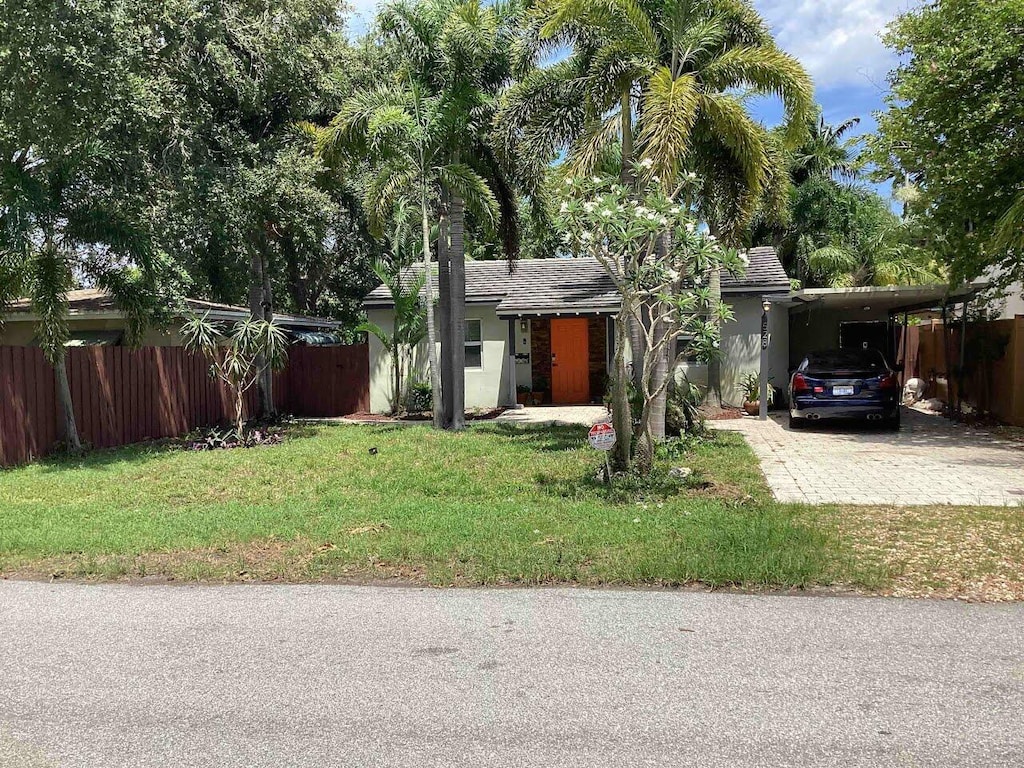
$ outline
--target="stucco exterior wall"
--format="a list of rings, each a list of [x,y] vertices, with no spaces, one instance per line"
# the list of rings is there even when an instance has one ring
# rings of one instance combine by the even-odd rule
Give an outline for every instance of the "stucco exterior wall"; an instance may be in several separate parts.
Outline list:
[[[514,393],[509,393],[508,321],[496,317],[496,305],[469,305],[466,309],[466,320],[481,320],[482,352],[481,367],[466,369],[466,409],[493,408],[514,401]],[[391,359],[377,339],[371,335],[369,341],[370,369],[370,408],[375,414],[388,412],[392,386]],[[429,380],[427,345],[426,340],[418,346],[414,356],[413,373],[424,380]],[[389,309],[372,309],[367,311],[368,320],[377,324],[388,333],[393,329],[393,312]],[[440,356],[440,343],[438,343],[438,356]]]
[[[762,298],[756,296],[727,298],[735,316],[734,320],[722,326],[722,348],[721,374],[723,402],[731,406],[741,406],[744,399],[740,381],[748,373],[760,371]],[[788,386],[789,370],[789,346],[790,342],[788,315],[784,308],[776,307],[769,312],[769,348],[767,352],[767,376],[771,385],[784,389]]]
[[[790,313],[790,343],[789,366],[794,369],[808,352],[840,348],[840,324],[846,322],[884,322],[888,320],[888,310],[884,308],[867,310],[810,308],[808,310]]]
[[[514,393],[509,393],[508,321],[495,316],[496,305],[469,305],[466,313],[467,319],[480,319],[482,323],[483,349],[483,367],[466,371],[466,408],[493,408],[514,401]],[[730,405],[741,405],[743,400],[740,380],[746,373],[760,371],[760,339],[761,297],[728,298],[736,319],[723,327],[721,371],[724,401]],[[773,385],[785,389],[789,374],[789,324],[785,309],[777,308],[769,313],[770,346],[768,353],[768,378]],[[371,336],[369,342],[371,383],[370,394],[371,410],[376,413],[388,412],[391,387],[391,362],[378,340]],[[525,333],[518,319],[514,324],[517,352],[535,355],[538,336],[528,322]],[[707,365],[682,363],[677,370],[702,386],[707,385]],[[388,309],[367,310],[368,319],[390,332],[392,328],[392,312]],[[418,347],[414,360],[414,370],[423,380],[428,378],[426,342]],[[531,382],[530,364],[516,364],[516,382],[525,385]]]
[[[33,321],[25,321],[7,317],[0,335],[0,346],[32,346],[37,335],[37,324]],[[173,327],[168,329],[150,328],[145,332],[141,344],[143,346],[181,346],[183,342],[179,330]],[[69,328],[72,333],[78,332],[109,331],[123,330],[125,326],[124,321],[119,319],[100,320],[70,319]]]

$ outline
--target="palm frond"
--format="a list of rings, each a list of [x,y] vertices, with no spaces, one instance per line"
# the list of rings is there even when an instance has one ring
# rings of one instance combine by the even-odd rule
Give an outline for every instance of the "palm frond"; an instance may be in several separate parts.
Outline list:
[[[668,67],[662,67],[650,78],[642,100],[642,110],[643,118],[638,138],[642,155],[653,162],[651,170],[669,184],[673,184],[680,170],[682,158],[690,151],[690,139],[702,100],[699,93],[697,79],[693,74],[686,74],[674,79]]]
[[[496,231],[500,216],[500,208],[496,197],[485,179],[473,170],[469,165],[461,163],[453,163],[438,168],[438,176],[443,187],[452,193],[458,194],[464,201],[468,209],[491,231]]]

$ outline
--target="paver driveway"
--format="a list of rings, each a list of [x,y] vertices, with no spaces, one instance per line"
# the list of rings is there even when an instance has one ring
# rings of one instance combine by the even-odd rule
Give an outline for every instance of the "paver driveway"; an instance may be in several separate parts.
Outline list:
[[[859,425],[814,425],[794,432],[785,425],[785,414],[777,414],[765,422],[749,419],[716,422],[715,427],[742,432],[758,457],[768,483],[778,500],[792,502],[914,505],[952,504],[998,506],[1024,504],[1024,445],[1001,439],[984,431],[969,429],[942,418],[905,409],[899,434]]]

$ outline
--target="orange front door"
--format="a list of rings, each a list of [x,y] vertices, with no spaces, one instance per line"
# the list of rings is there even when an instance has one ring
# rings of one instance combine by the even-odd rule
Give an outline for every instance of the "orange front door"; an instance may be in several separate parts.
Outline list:
[[[589,345],[588,322],[587,318],[551,319],[552,385],[552,401],[557,404],[577,404],[589,402]]]

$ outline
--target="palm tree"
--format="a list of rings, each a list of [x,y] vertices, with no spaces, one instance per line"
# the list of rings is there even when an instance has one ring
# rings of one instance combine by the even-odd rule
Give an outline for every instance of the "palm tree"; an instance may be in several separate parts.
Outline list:
[[[858,164],[852,154],[853,149],[859,141],[859,137],[843,138],[860,123],[860,118],[850,118],[837,125],[829,125],[820,114],[817,118],[809,121],[807,137],[804,142],[793,151],[790,166],[790,174],[794,184],[799,185],[814,177],[848,181],[856,178],[859,172]]]
[[[388,216],[401,200],[411,201],[420,213],[423,274],[425,283],[424,300],[434,426],[443,427],[442,386],[437,357],[437,338],[434,315],[434,273],[431,250],[431,216],[443,194],[454,189],[481,221],[495,221],[499,215],[499,205],[484,179],[466,164],[448,162],[451,132],[461,113],[461,104],[427,93],[420,83],[406,73],[402,82],[359,92],[348,99],[340,111],[326,128],[303,126],[316,139],[318,151],[328,164],[337,167],[352,159],[368,158],[372,166],[364,197],[364,205],[371,231],[379,235]]]
[[[628,184],[636,171],[660,180],[667,190],[675,193],[684,172],[696,173],[692,196],[685,201],[696,209],[717,235],[734,245],[780,169],[780,160],[764,127],[749,116],[742,93],[777,97],[784,103],[786,136],[791,143],[801,139],[813,107],[811,82],[800,63],[777,47],[765,23],[747,0],[671,0],[665,4],[642,0],[548,0],[538,5],[538,42],[574,43],[574,54],[560,64],[539,70],[512,91],[504,113],[506,141],[520,141],[540,151],[567,150],[567,160],[574,172],[585,173],[613,152],[616,142],[621,149],[621,179]],[[710,275],[712,288],[720,298],[718,273]],[[712,394],[719,390],[712,364]]]
[[[465,227],[468,193],[487,196],[497,205],[497,213],[476,221],[486,230],[497,230],[509,260],[515,259],[518,250],[517,197],[513,190],[515,152],[500,156],[494,150],[490,135],[499,93],[509,84],[513,70],[514,35],[521,14],[517,3],[484,6],[479,0],[400,0],[383,9],[378,24],[383,37],[396,53],[402,70],[428,94],[445,105],[449,120],[441,154],[449,165],[461,171],[444,178],[440,195],[438,247],[442,362],[441,370],[445,428],[464,428],[465,378]]]
[[[416,275],[411,281],[407,280],[401,262],[397,261],[393,266],[378,261],[374,266],[374,273],[389,290],[394,306],[392,331],[388,332],[375,323],[365,322],[356,329],[376,336],[392,361],[392,379],[391,410],[394,415],[401,411],[404,392],[403,375],[411,366],[413,353],[426,334],[425,314],[420,303],[420,295],[425,283],[425,274]]]
[[[10,303],[24,294],[30,299],[32,310],[39,317],[38,336],[44,356],[55,370],[65,440],[70,451],[81,451],[81,446],[67,374],[65,345],[69,337],[67,294],[82,277],[112,292],[127,320],[126,340],[131,345],[139,342],[152,306],[152,263],[143,228],[98,189],[91,178],[107,159],[99,143],[90,142],[52,158],[36,157],[31,150],[21,150],[9,158],[0,158],[0,278],[0,320]]]

